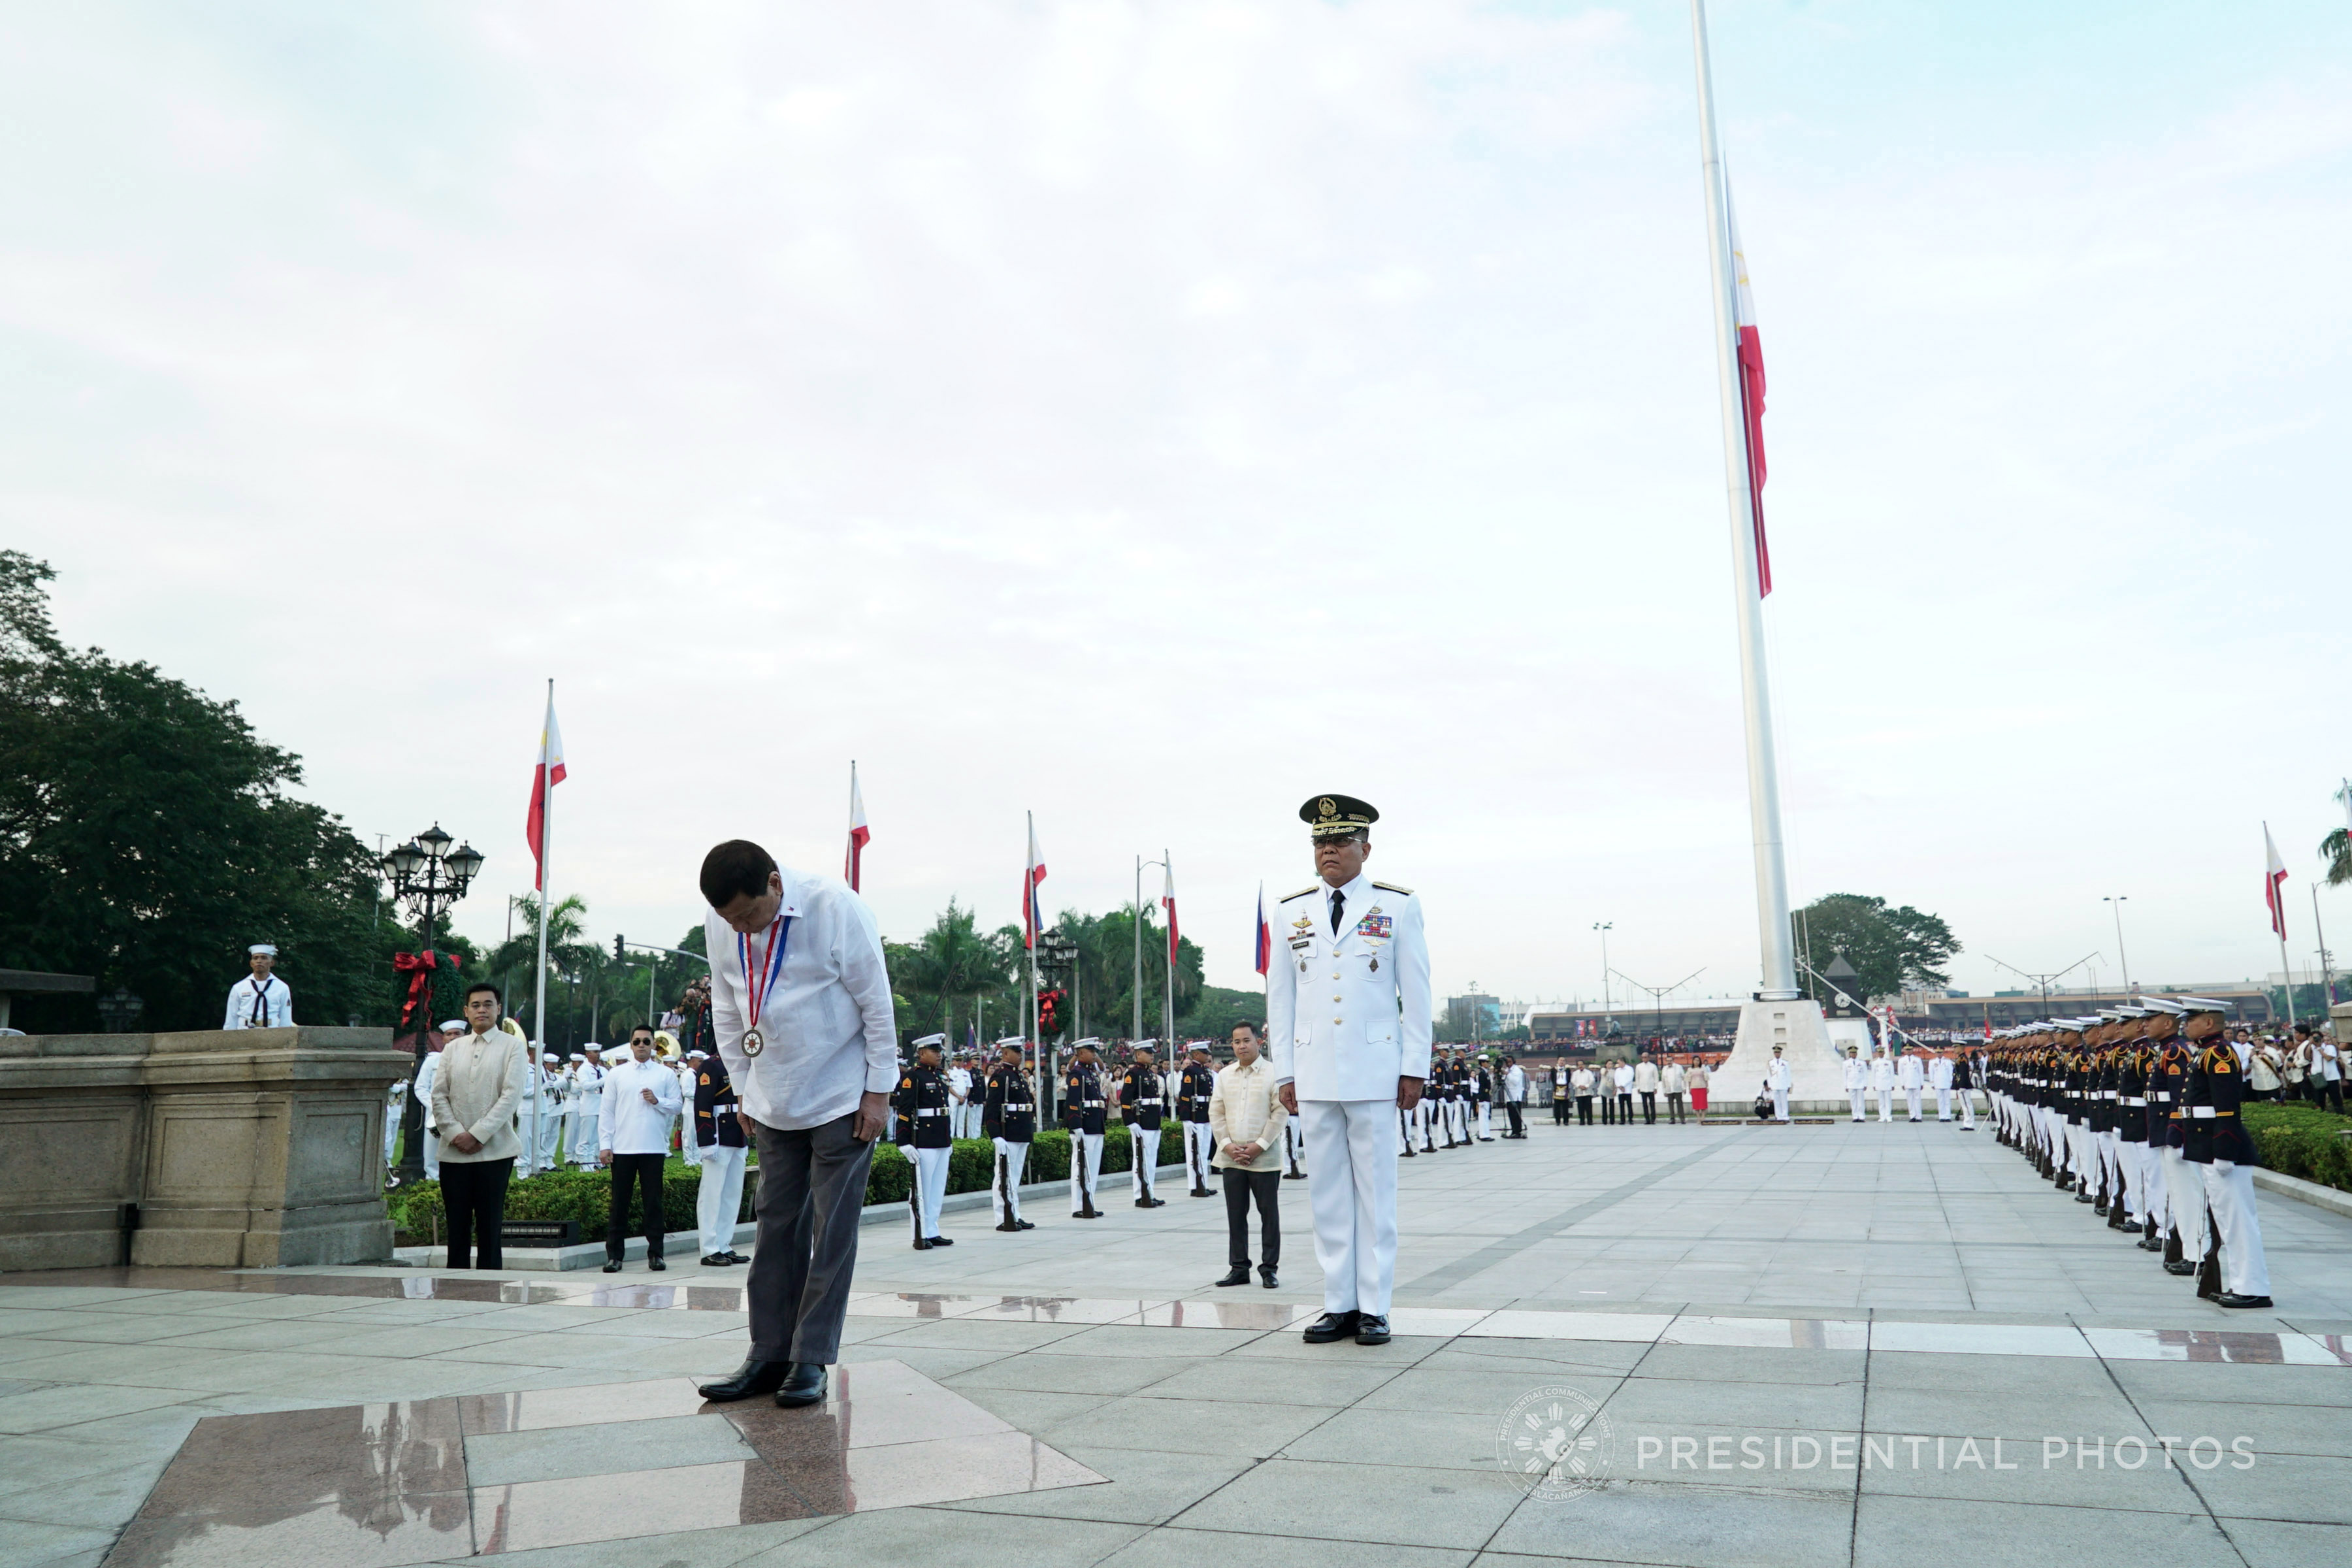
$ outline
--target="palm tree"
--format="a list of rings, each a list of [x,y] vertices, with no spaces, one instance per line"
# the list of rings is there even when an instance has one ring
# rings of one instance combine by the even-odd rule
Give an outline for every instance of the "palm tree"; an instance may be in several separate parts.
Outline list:
[[[1006,942],[1006,931],[984,934],[977,929],[974,913],[953,900],[930,928],[913,944],[892,944],[889,950],[894,991],[907,999],[909,1013],[901,1022],[902,1028],[919,1033],[940,1032],[953,1036],[958,1004],[983,994],[995,1000],[1011,984],[1015,963]]]
[[[2352,882],[2352,830],[2338,829],[2326,836],[2319,847],[2319,855],[2329,864],[2325,878],[2326,885],[2336,886]],[[2352,781],[2348,781],[2333,796],[2347,808],[2347,816],[2352,816]]]
[[[548,934],[551,979],[579,975],[594,965],[601,952],[583,940],[586,904],[577,894],[559,900],[548,912]],[[515,994],[518,982],[530,983],[535,991],[534,969],[537,962],[539,906],[537,899],[527,895],[516,900],[521,931],[489,954],[488,972],[505,977],[509,1013],[520,1014],[521,999]],[[531,1031],[544,1041],[548,1037],[541,1021],[533,1019]]]

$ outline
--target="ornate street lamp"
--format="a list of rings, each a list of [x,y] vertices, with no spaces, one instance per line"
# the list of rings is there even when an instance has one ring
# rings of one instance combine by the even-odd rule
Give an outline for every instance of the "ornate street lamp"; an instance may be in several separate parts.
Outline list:
[[[97,999],[96,1005],[104,1030],[109,1033],[126,1033],[143,1011],[143,999],[128,992],[126,987],[119,984],[110,993]]]
[[[379,864],[395,900],[409,905],[418,916],[422,952],[432,952],[438,921],[450,906],[464,897],[485,858],[467,843],[451,851],[452,837],[435,823],[428,830],[384,855]],[[404,1184],[422,1176],[422,1109],[412,1091],[404,1103],[403,1152],[399,1173]],[[410,1083],[416,1082],[427,1054],[425,1029],[419,1029]],[[428,1012],[425,1028],[433,1026]]]

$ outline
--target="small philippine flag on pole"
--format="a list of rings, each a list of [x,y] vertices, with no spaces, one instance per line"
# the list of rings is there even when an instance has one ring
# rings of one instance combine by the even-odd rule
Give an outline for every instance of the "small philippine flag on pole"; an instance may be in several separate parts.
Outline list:
[[[2263,828],[2267,862],[2263,898],[2270,912],[2273,932],[2284,942],[2287,935],[2284,922],[2282,885],[2288,874],[2265,822]]]
[[[1264,907],[1263,882],[1260,883],[1257,897],[1255,941],[1255,970],[1263,977],[1269,973],[1271,951],[1271,934]]]
[[[1028,852],[1023,900],[1024,948],[1034,951],[1042,928],[1042,912],[1037,888],[1048,874],[1038,847],[1032,812],[1028,818]]]
[[[853,891],[861,890],[862,849],[871,838],[858,779],[856,764],[854,759],[852,764],[849,824],[845,872],[845,879]]]
[[[1744,255],[1726,181],[1725,204],[1736,282],[1736,310],[1738,379],[1743,409],[1755,554],[1760,598],[1771,593],[1772,580],[1761,496],[1766,478],[1766,463],[1761,422],[1765,408],[1766,380],[1759,327]]]
[[[547,835],[551,788],[567,777],[562,745],[553,704],[551,682],[539,756],[536,763],[527,815],[527,835],[535,861],[535,890],[545,891]]]
[[[1179,952],[1179,938],[1176,906],[1172,882],[1172,865],[1169,864],[1168,853],[1163,848],[1163,907],[1165,911],[1168,962],[1171,972],[1176,964]]]

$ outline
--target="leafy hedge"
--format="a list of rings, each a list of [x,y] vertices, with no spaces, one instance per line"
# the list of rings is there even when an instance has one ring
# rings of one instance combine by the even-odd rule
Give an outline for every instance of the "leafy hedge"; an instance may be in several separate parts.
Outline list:
[[[583,1243],[603,1237],[609,1217],[610,1174],[603,1171],[562,1170],[514,1181],[509,1184],[505,1212],[509,1220],[578,1220]],[[425,1245],[447,1232],[439,1184],[427,1181],[403,1186],[387,1195],[400,1246]],[[988,1140],[958,1140],[951,1147],[947,1189],[950,1194],[986,1191],[993,1180],[994,1145]],[[912,1163],[900,1149],[887,1142],[877,1145],[869,1171],[866,1203],[905,1203],[911,1185]],[[673,1156],[664,1172],[664,1207],[668,1229],[689,1229],[697,1221],[700,1170]],[[1069,1172],[1069,1134],[1056,1130],[1041,1132],[1031,1144],[1024,1182],[1066,1181]],[[1105,1178],[1130,1170],[1132,1144],[1127,1129],[1114,1124],[1106,1134],[1101,1170]],[[1162,1167],[1183,1163],[1182,1139],[1173,1129],[1163,1131],[1159,1152]],[[752,1219],[758,1170],[755,1165],[748,1172],[737,1218],[745,1224]]]
[[[2334,1114],[2305,1103],[2248,1103],[2242,1113],[2265,1168],[2342,1190],[2352,1191],[2352,1117]]]

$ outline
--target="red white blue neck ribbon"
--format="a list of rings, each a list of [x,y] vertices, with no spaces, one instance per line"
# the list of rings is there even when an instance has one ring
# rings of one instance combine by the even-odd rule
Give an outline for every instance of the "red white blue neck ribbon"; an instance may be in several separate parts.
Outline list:
[[[751,941],[748,933],[738,932],[739,960],[741,965],[747,994],[746,1027],[757,1027],[761,1020],[766,1004],[783,964],[792,917],[780,914],[771,927],[771,940],[765,960],[755,972],[751,956]]]

